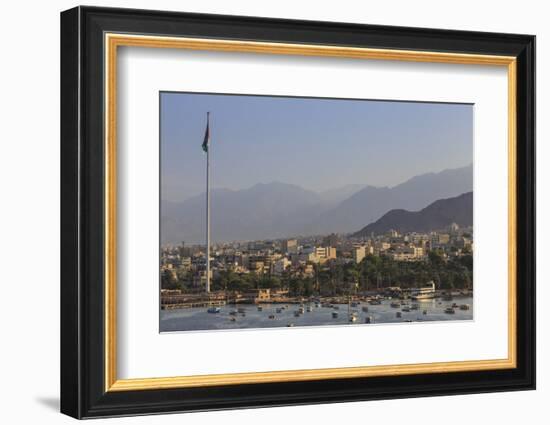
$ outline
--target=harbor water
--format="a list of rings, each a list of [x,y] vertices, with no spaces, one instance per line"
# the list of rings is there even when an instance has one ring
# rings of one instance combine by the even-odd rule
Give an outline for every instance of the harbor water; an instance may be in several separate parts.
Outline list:
[[[367,301],[351,307],[346,304],[334,304],[330,307],[317,305],[312,302],[306,302],[302,305],[294,304],[272,304],[268,303],[260,304],[261,312],[257,305],[249,304],[228,305],[220,307],[217,313],[208,312],[206,308],[185,308],[160,311],[160,332],[237,329],[314,326],[339,325],[362,325],[390,323],[401,323],[458,320],[473,320],[473,298],[465,297],[454,297],[452,301],[444,301],[440,299],[433,299],[413,301],[407,300],[404,305],[394,306],[400,300],[381,300],[381,305],[371,305]],[[353,323],[349,319],[351,314],[357,318]],[[469,309],[460,309],[462,305],[467,305]],[[294,313],[300,310],[303,306],[303,313]],[[417,305],[417,309],[411,309]]]

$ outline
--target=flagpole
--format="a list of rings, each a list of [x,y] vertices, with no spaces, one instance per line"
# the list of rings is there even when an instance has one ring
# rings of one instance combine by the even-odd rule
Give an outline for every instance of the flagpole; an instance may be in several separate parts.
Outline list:
[[[210,164],[209,157],[211,146],[210,142],[208,144],[206,154],[207,154],[206,163],[206,293],[210,293],[210,188],[209,184],[210,174]],[[210,112],[207,112],[207,125],[209,128],[209,116]]]

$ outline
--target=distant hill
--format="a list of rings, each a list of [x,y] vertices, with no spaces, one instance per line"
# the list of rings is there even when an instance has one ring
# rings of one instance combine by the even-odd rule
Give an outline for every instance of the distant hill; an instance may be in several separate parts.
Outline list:
[[[444,228],[452,223],[456,223],[461,226],[471,226],[473,223],[473,192],[468,192],[456,197],[436,201],[419,211],[413,212],[401,209],[394,209],[386,213],[378,220],[366,226],[353,235],[358,237],[371,235],[371,233],[377,234],[381,234],[393,229],[402,233],[415,231],[418,232],[427,232]]]
[[[461,168],[445,170],[438,173],[428,173],[414,177],[403,183],[393,187],[379,187],[367,186],[343,201],[337,206],[321,213],[317,219],[312,220],[312,228],[315,233],[329,233],[333,232],[340,233],[352,232],[361,227],[378,219],[389,210],[400,208],[412,211],[416,211],[437,200],[454,196],[473,190],[473,169],[471,165]]]
[[[295,185],[274,182],[266,184],[257,184],[248,189],[240,190],[217,189],[211,190],[211,236],[213,241],[252,240],[290,236],[302,230],[311,216],[324,202],[320,195]],[[205,193],[188,199],[179,204],[171,202],[162,202],[161,207],[161,235],[162,243],[176,243],[182,241],[193,243],[203,242],[205,233]]]
[[[368,223],[373,222],[390,210],[398,208],[415,211],[437,200],[458,195],[473,190],[472,166],[420,175],[394,187],[381,188],[356,184],[317,193],[295,185],[277,182],[258,184],[244,190],[215,189],[211,191],[211,241],[249,240],[270,239],[302,235],[317,235],[333,233],[347,233],[355,231]],[[205,193],[179,202],[161,201],[161,243],[200,243],[204,241],[205,229]]]

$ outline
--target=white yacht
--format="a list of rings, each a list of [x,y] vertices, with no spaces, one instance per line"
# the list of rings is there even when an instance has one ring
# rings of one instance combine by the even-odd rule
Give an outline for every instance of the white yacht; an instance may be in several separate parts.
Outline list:
[[[412,300],[416,300],[431,299],[435,297],[435,284],[432,280],[426,284],[420,288],[419,288],[412,290],[411,295]]]

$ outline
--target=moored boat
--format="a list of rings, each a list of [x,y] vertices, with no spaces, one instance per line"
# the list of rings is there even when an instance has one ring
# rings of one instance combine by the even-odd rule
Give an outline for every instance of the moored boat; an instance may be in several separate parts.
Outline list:
[[[429,281],[429,282],[422,286],[422,287],[412,290],[411,294],[411,298],[414,300],[418,300],[431,299],[435,297],[435,284],[433,281]]]

